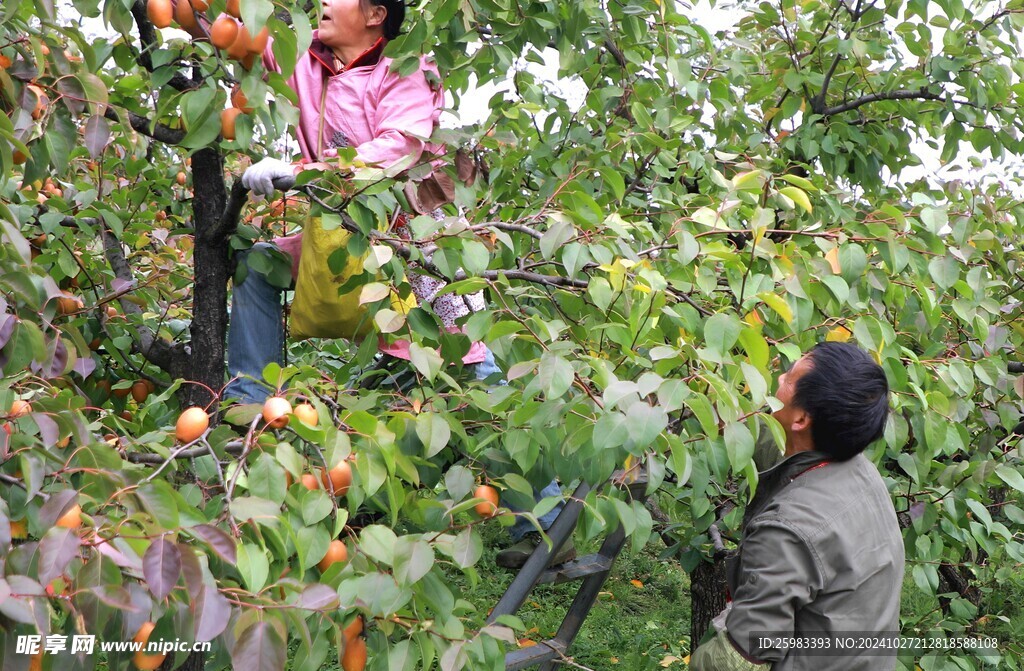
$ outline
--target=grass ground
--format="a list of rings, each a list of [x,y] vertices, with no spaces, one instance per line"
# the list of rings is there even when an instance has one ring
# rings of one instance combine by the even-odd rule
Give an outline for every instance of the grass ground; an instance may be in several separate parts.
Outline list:
[[[690,603],[688,577],[677,563],[659,560],[660,542],[654,539],[642,552],[635,554],[624,551],[617,561],[597,601],[570,650],[570,656],[576,664],[597,671],[605,669],[642,671],[666,668],[684,668],[680,662],[689,652]],[[540,641],[554,636],[579,586],[578,581],[558,585],[541,585],[536,588],[518,613],[528,630],[523,639]],[[512,573],[496,570],[493,579],[481,584],[473,599],[480,605],[496,603],[514,577]],[[487,538],[487,550],[481,562],[481,571],[487,571],[487,565],[494,566],[493,557],[504,541],[501,530]],[[597,551],[599,543],[578,545],[579,555]]]

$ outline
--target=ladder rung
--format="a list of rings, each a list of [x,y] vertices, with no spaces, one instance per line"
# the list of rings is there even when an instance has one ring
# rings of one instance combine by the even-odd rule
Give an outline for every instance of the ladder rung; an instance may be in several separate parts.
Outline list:
[[[507,653],[505,660],[506,671],[514,671],[522,669],[564,656],[566,647],[564,643],[556,639],[550,639],[536,644],[536,645],[518,649]]]
[[[540,576],[537,583],[542,584],[550,583],[557,584],[579,579],[592,575],[608,571],[612,567],[613,559],[600,554],[592,554],[545,570]]]

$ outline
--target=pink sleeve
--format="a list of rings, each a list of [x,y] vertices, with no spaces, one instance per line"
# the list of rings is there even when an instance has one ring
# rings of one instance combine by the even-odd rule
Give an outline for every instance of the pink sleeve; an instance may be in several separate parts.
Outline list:
[[[374,122],[374,139],[357,146],[357,157],[366,163],[388,166],[410,155],[418,160],[435,128],[444,105],[444,96],[439,82],[432,84],[425,73],[429,71],[437,79],[437,69],[424,61],[420,70],[402,78],[389,70],[379,91]]]
[[[274,38],[270,37],[262,55],[263,64],[265,69],[269,71],[280,73],[281,71],[280,67],[277,62],[272,49]]]

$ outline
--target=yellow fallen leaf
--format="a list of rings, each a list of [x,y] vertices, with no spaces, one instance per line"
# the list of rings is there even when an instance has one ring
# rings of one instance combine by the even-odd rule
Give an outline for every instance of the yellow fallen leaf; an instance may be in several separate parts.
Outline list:
[[[839,275],[841,272],[841,264],[839,258],[839,251],[838,247],[834,247],[826,253],[825,258],[829,263],[834,274]]]
[[[687,656],[682,659],[684,660],[682,660],[685,665],[689,666],[691,657],[692,656],[688,655]]]
[[[518,640],[519,647],[523,648],[536,646],[537,644],[536,642],[527,638],[523,638]]]
[[[615,657],[611,657],[609,661],[613,664],[618,664],[619,662],[619,658]]]
[[[634,579],[629,581],[634,587],[639,588],[643,588],[645,584],[638,580]]]
[[[677,662],[682,661],[681,659],[675,656],[671,655],[665,655],[659,663],[660,667],[667,668]]]

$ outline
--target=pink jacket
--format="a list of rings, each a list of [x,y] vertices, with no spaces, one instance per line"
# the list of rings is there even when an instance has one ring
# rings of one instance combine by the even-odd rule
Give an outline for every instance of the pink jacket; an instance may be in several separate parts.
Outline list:
[[[288,83],[297,94],[299,111],[298,141],[304,158],[310,162],[335,156],[339,148],[354,147],[358,158],[366,163],[387,166],[409,156],[419,157],[426,151],[434,154],[440,147],[425,141],[432,135],[444,106],[444,96],[436,67],[424,57],[419,71],[403,77],[390,70],[391,59],[381,56],[386,42],[382,39],[343,70],[336,70],[333,52],[318,40],[318,31],[314,31],[312,46],[300,59]],[[448,328],[454,328],[454,319],[467,313],[464,302],[450,293],[434,302],[434,308]],[[293,258],[293,276],[297,273],[301,244],[301,234],[275,239],[275,243]],[[389,345],[381,339],[381,351],[406,360],[410,358],[408,341],[401,340]],[[427,280],[432,291],[417,290],[426,278],[411,283],[419,301],[428,301],[444,283]],[[484,360],[487,348],[477,341],[463,359],[464,363],[478,363]],[[269,70],[280,71],[269,43],[263,54],[264,65]],[[327,87],[322,138],[317,137],[320,121],[320,108],[325,82]],[[457,305],[438,304],[457,300]]]

